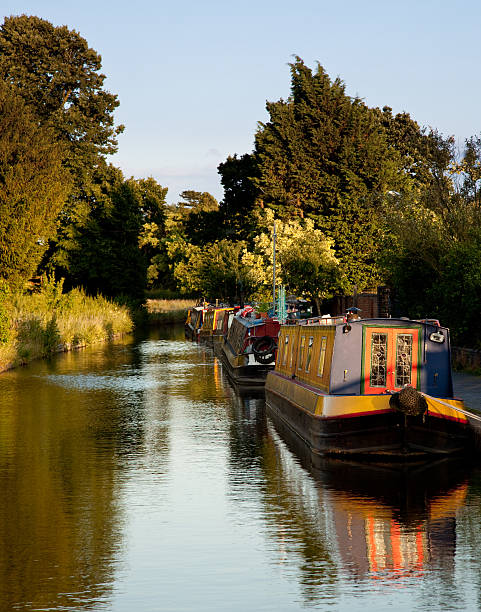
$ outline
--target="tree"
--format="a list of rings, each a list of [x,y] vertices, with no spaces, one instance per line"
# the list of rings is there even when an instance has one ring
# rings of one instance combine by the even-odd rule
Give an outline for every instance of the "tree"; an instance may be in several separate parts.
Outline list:
[[[255,297],[259,299],[268,299],[272,292],[273,272],[273,231],[274,221],[276,226],[276,278],[285,285],[290,292],[307,297],[316,303],[319,313],[321,300],[331,296],[334,292],[343,288],[343,272],[333,250],[333,241],[325,237],[321,231],[314,228],[313,220],[307,219],[274,220],[274,211],[269,210],[257,214],[259,224],[262,228],[254,242],[254,250],[245,252],[242,261],[249,271],[250,284],[256,287]]]
[[[481,210],[478,203],[478,169],[481,164],[481,153],[475,137],[468,139],[462,160],[457,161],[453,137],[444,137],[434,130],[426,134],[424,156],[429,170],[426,181],[416,192],[395,195],[385,220],[389,227],[390,240],[384,247],[384,263],[387,277],[395,291],[398,313],[416,318],[428,316],[436,317],[452,329],[454,342],[467,346],[481,347],[481,335],[478,331],[478,313],[481,306],[481,277],[479,273],[481,245]]]
[[[95,167],[99,156],[115,153],[117,149],[117,135],[123,130],[122,126],[115,127],[113,113],[119,103],[117,97],[103,89],[105,75],[100,73],[101,58],[75,30],[69,30],[66,26],[56,27],[49,22],[36,16],[21,15],[6,17],[0,29],[0,79],[12,85],[27,103],[35,108],[42,122],[50,124],[55,130],[58,137],[68,145],[67,160],[70,167],[76,169],[80,175]]]
[[[106,171],[101,189],[101,195],[93,203],[88,222],[77,237],[77,248],[72,253],[70,268],[70,282],[74,285],[81,285],[91,294],[101,293],[111,297],[123,295],[141,299],[146,286],[147,259],[141,248],[140,237],[144,228],[146,201],[145,183],[140,184],[132,179],[125,181],[121,171],[110,165]]]
[[[224,197],[220,204],[223,226],[226,237],[246,240],[250,239],[255,229],[252,220],[252,214],[259,196],[258,190],[254,183],[254,179],[258,173],[258,166],[254,155],[246,154],[239,157],[230,155],[225,162],[219,164],[218,169],[224,190]]]
[[[62,167],[64,147],[58,144],[53,130],[45,126],[40,126],[34,114],[10,86],[0,81],[0,277],[14,283],[20,283],[34,274],[49,240],[54,236],[56,229],[56,219],[69,191],[70,181],[69,173]]]
[[[159,277],[158,259],[159,251],[161,251],[166,235],[165,227],[166,213],[166,197],[168,189],[161,186],[151,177],[147,179],[142,179],[135,181],[136,188],[138,195],[143,224],[139,237],[139,245],[148,265],[147,274],[147,280],[148,284],[152,285],[158,281]]]
[[[224,239],[200,247],[184,242],[171,243],[170,256],[177,259],[174,265],[174,276],[181,291],[197,294],[213,300],[217,298],[228,301],[232,301],[240,295],[241,288],[249,293],[250,272],[243,260],[246,244],[241,241],[234,242]]]
[[[16,91],[35,111],[41,124],[53,128],[56,138],[65,146],[64,165],[73,177],[70,197],[66,198],[59,217],[59,226],[56,239],[50,246],[47,257],[50,261],[50,269],[57,268],[68,275],[71,263],[71,253],[78,252],[77,229],[86,225],[94,199],[101,197],[102,176],[105,170],[105,156],[117,152],[117,135],[123,130],[123,126],[115,126],[113,113],[119,103],[117,97],[103,88],[105,77],[101,72],[101,58],[75,30],[70,30],[65,26],[55,27],[50,22],[35,16],[22,15],[6,17],[0,29],[0,80],[14,87]]]
[[[401,172],[401,155],[389,142],[378,112],[368,108],[359,98],[351,98],[345,92],[344,83],[339,79],[331,81],[320,64],[314,73],[298,58],[291,65],[291,95],[287,101],[267,102],[270,119],[267,123],[260,123],[255,142],[255,156],[259,164],[259,178],[254,180],[265,205],[274,209],[282,219],[294,216],[311,218],[323,233],[334,240],[336,251],[350,284],[363,288],[375,285],[381,280],[377,257],[383,230],[381,213],[384,196],[390,190],[402,190],[409,177]]]
[[[184,201],[178,203],[178,210],[181,216],[181,222],[184,235],[186,240],[190,243],[197,245],[203,245],[219,239],[219,233],[221,225],[221,219],[217,200],[209,192],[198,192],[191,190],[186,190],[180,194]]]

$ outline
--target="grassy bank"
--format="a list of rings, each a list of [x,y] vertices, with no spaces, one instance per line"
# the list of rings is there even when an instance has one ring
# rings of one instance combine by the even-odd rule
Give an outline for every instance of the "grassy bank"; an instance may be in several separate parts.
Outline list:
[[[62,293],[62,284],[49,281],[38,293],[26,294],[9,292],[4,285],[0,293],[0,372],[59,351],[72,349],[111,339],[122,334],[132,331],[133,324],[127,307],[118,305],[101,297],[91,298],[78,288],[66,293]]]
[[[185,321],[188,309],[195,304],[195,299],[146,299],[146,305],[149,322],[153,324],[174,323],[181,323]]]

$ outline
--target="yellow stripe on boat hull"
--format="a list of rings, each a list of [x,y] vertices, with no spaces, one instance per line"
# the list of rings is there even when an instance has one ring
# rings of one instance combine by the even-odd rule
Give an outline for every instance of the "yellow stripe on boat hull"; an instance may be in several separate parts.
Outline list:
[[[366,416],[395,410],[389,406],[390,394],[347,396],[327,395],[293,379],[284,377],[272,372],[267,375],[265,391],[274,393],[314,416],[322,418],[344,418]],[[428,406],[428,414],[432,416],[467,423],[467,417],[455,409],[458,408],[462,410],[464,406],[462,400],[452,399],[442,399],[440,404],[435,398],[430,397],[426,399]],[[453,408],[449,408],[446,404],[453,406]]]

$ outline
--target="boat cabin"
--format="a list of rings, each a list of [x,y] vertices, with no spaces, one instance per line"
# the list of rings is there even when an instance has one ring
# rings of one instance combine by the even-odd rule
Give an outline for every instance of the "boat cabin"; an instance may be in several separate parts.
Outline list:
[[[226,307],[213,307],[207,309],[204,316],[202,327],[199,332],[199,340],[209,343],[212,343],[214,336],[222,336],[223,319],[224,313],[233,309]]]
[[[228,332],[226,341],[233,353],[237,355],[243,354],[249,350],[254,344],[257,339],[268,338],[277,339],[280,326],[278,319],[266,318],[247,318],[238,315],[232,318]]]
[[[198,340],[199,332],[202,327],[204,319],[204,314],[207,310],[202,306],[195,306],[189,309],[185,323],[185,330],[186,336],[192,340]]]
[[[346,320],[343,316],[333,319],[318,319],[297,324],[281,326],[275,371],[282,375],[314,387],[327,394],[336,395],[370,395],[398,391],[405,386],[409,385],[422,392],[439,397],[453,397],[451,368],[449,330],[440,326],[437,320],[377,319]]]

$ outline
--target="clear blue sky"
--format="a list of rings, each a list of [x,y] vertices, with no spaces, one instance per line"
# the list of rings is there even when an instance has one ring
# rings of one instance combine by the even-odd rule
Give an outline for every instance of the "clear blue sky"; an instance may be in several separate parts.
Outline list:
[[[481,1],[416,0],[383,1],[265,0],[234,2],[227,0],[129,0],[84,0],[78,3],[67,0],[2,0],[3,15],[28,13],[77,30],[102,57],[107,89],[119,96],[120,105],[115,118],[127,128],[119,139],[119,152],[111,159],[128,176],[143,177],[152,176],[169,189],[168,200],[175,203],[184,189],[208,191],[220,200],[223,194],[216,166],[230,154],[252,151],[257,122],[266,120],[265,102],[289,96],[290,80],[288,62],[297,54],[312,68],[318,60],[332,78],[339,76],[346,84],[348,94],[361,96],[369,106],[391,106],[395,112],[407,111],[422,125],[434,127],[446,135],[455,135],[461,146],[465,138],[481,132],[480,100],[481,96]]]

